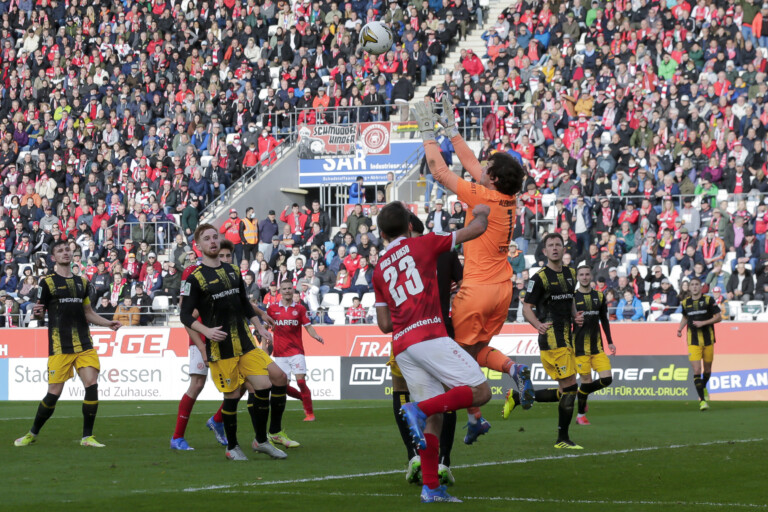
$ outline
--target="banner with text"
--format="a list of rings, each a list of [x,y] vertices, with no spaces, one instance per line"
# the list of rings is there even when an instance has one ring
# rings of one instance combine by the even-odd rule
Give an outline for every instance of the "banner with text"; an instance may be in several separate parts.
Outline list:
[[[116,332],[100,329],[93,329],[94,346],[100,358],[99,392],[103,400],[176,400],[188,387],[188,338],[183,328],[149,327],[145,328],[123,328]],[[685,341],[676,337],[674,324],[617,324],[612,325],[612,333],[617,347],[617,356],[611,357],[613,386],[595,394],[596,399],[696,399]],[[373,325],[355,326],[314,326],[325,341],[324,346],[305,338],[308,371],[307,380],[314,398],[321,400],[387,398],[391,393],[391,376],[386,363],[391,351],[390,336],[384,335]],[[712,376],[709,385],[711,400],[768,400],[768,343],[764,335],[765,324],[722,323],[716,326],[717,341]],[[46,329],[14,329],[0,343],[0,400],[39,400],[47,382],[48,335]],[[533,384],[538,387],[554,386],[541,365],[536,334],[527,326],[509,323],[492,342],[493,346],[515,360],[531,366]],[[494,396],[500,399],[513,383],[509,377],[493,371],[486,371]],[[83,399],[83,388],[76,376],[65,388],[63,399]],[[220,395],[210,382],[204,390],[201,399],[219,400]]]
[[[299,186],[304,187],[318,187],[324,184],[351,184],[357,176],[362,176],[367,184],[385,184],[387,180],[387,172],[393,172],[397,174],[405,170],[403,166],[406,159],[416,152],[424,150],[421,141],[391,141],[386,146],[388,152],[374,153],[358,144],[347,156],[311,156],[299,146]],[[373,135],[368,137],[373,142]]]

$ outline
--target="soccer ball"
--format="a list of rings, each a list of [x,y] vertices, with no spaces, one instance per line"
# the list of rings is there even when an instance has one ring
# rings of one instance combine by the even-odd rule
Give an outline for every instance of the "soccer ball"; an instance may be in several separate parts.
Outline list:
[[[359,36],[359,42],[364,50],[369,53],[375,55],[379,55],[385,53],[391,49],[394,42],[394,35],[391,29],[383,23],[378,21],[374,21],[365,25],[362,29]]]

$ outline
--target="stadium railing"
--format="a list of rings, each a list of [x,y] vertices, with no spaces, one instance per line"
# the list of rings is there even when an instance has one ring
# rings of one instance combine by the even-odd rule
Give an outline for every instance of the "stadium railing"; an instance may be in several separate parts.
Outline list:
[[[292,149],[296,142],[297,134],[294,130],[293,132],[289,133],[287,138],[281,140],[275,149],[266,155],[262,156],[261,162],[257,165],[249,168],[243,169],[243,174],[222,193],[212,201],[210,201],[200,213],[200,218],[205,219],[227,205],[231,203],[236,196],[246,190],[248,186],[254,181],[258,179],[270,169],[274,164],[278,160],[286,153]]]

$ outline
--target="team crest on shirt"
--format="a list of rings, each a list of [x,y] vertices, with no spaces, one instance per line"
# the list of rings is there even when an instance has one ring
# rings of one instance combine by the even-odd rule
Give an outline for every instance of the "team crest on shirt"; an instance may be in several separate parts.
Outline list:
[[[298,312],[295,310],[293,310],[292,313],[293,316],[298,316]]]
[[[568,278],[566,278],[567,283],[572,286],[573,284],[573,283],[572,279]]]
[[[225,379],[227,385],[229,386],[231,383],[231,379]]]

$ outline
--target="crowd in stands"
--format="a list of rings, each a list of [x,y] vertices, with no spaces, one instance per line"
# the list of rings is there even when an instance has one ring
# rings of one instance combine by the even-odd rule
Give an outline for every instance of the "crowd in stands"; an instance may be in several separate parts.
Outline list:
[[[0,255],[2,280],[0,325],[26,325],[35,291],[29,276],[39,277],[53,268],[47,249],[57,239],[69,240],[76,255],[73,267],[93,280],[93,302],[102,313],[114,313],[131,325],[151,323],[150,306],[155,295],[175,296],[182,267],[194,258],[191,237],[201,211],[244,173],[276,160],[276,149],[294,129],[301,108],[314,108],[312,116],[301,122],[330,122],[347,104],[398,104],[412,98],[414,84],[422,83],[445,52],[483,12],[475,3],[428,1],[416,6],[378,0],[367,2],[240,0],[203,1],[199,0],[105,1],[17,0],[0,2],[3,24],[0,34]],[[397,46],[378,60],[362,53],[357,44],[361,24],[382,18],[396,28]],[[372,109],[372,116],[389,117],[389,109]]]
[[[705,288],[721,305],[728,301],[768,303],[766,225],[768,94],[766,75],[768,60],[768,4],[746,0],[715,2],[711,0],[662,2],[646,1],[595,2],[516,2],[504,11],[483,36],[487,43],[484,56],[463,49],[461,62],[428,94],[438,102],[448,94],[455,107],[455,115],[467,138],[482,140],[481,160],[494,151],[506,151],[521,161],[530,173],[518,212],[513,251],[521,294],[527,279],[524,258],[528,254],[530,268],[546,263],[534,244],[544,232],[555,230],[564,235],[572,265],[586,263],[593,268],[598,288],[604,290],[620,319],[668,318],[675,311],[692,275],[705,279]]]

